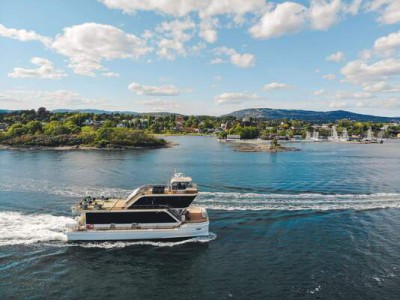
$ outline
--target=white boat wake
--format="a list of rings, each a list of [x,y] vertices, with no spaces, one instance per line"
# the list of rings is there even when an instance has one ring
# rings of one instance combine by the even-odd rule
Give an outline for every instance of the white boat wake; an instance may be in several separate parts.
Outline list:
[[[197,204],[205,207],[210,210],[280,210],[284,211],[299,210],[313,210],[317,211],[340,210],[367,210],[389,208],[400,208],[400,194],[396,193],[357,194],[330,194],[330,195],[314,193],[294,194],[267,194],[245,193],[222,193],[218,192],[214,193],[202,192],[196,199]]]
[[[0,246],[15,245],[27,245],[40,242],[55,241],[61,241],[66,242],[67,238],[64,232],[67,224],[74,222],[73,218],[43,214],[39,214],[35,215],[31,214],[24,214],[17,212],[4,211],[0,213]]]

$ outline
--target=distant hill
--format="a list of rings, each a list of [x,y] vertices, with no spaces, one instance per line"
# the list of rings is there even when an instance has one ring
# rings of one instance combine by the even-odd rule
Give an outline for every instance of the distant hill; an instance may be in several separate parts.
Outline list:
[[[0,109],[0,114],[8,113],[12,111],[10,110],[8,110]]]
[[[137,115],[140,113],[129,111],[109,111],[105,110],[89,109],[56,109],[51,111],[54,113],[61,113],[78,112],[82,113],[101,114],[120,114],[133,115]]]
[[[312,122],[320,123],[327,122],[331,122],[343,119],[347,119],[355,121],[389,122],[396,121],[400,121],[400,117],[385,117],[369,115],[359,114],[347,111],[341,110],[321,112],[321,111],[296,110],[282,109],[257,108],[252,108],[232,112],[227,116],[234,116],[238,118],[248,117],[252,117],[266,119],[285,119],[302,120]]]

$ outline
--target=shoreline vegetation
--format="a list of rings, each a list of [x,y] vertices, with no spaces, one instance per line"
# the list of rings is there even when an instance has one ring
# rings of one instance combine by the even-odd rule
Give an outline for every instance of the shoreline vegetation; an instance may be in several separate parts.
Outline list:
[[[333,127],[340,136],[344,131],[352,142],[361,141],[369,132],[382,138],[394,138],[400,136],[400,124],[393,123],[360,122],[346,119],[324,124],[320,123],[316,124],[302,120],[276,119],[266,119],[251,117],[237,118],[229,115],[217,117],[211,116],[185,116],[177,114],[160,113],[128,115],[119,113],[101,114],[82,112],[52,112],[43,107],[36,110],[25,110],[0,113],[0,149],[87,150],[110,150],[147,149],[171,147],[173,143],[167,141],[162,137],[175,136],[213,136],[225,141],[229,135],[235,135],[240,137],[242,143],[234,147],[235,151],[250,152],[271,152],[294,151],[295,149],[272,144],[277,140],[293,140],[297,141],[306,140],[310,133],[318,133],[320,139],[327,139],[331,134]],[[263,140],[261,144],[256,140]]]
[[[7,114],[6,117],[17,119],[9,126],[4,126],[0,132],[0,149],[70,150],[115,150],[138,149],[147,149],[171,147],[172,144],[161,138],[157,138],[150,133],[134,128],[119,127],[116,123],[111,120],[105,120],[96,126],[87,125],[83,123],[81,114],[69,114],[54,115],[44,108],[40,108],[37,112],[33,111],[29,111],[29,116],[25,113],[21,115],[15,114]]]

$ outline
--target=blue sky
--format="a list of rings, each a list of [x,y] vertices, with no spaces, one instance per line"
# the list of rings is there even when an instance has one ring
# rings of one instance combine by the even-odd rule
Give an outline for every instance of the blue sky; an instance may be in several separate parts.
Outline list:
[[[189,114],[204,114],[217,115],[244,108],[257,107],[321,110],[343,109],[368,114],[400,116],[400,0],[313,0],[309,1],[219,0],[132,1],[127,0],[73,1],[40,0],[36,1],[0,1],[0,109],[35,109],[42,105],[48,108],[93,108],[111,110],[126,110],[143,112],[168,111]]]

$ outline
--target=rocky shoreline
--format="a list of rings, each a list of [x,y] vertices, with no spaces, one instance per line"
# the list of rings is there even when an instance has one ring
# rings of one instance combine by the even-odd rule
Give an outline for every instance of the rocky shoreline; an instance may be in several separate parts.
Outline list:
[[[48,151],[76,151],[80,150],[85,151],[91,150],[100,151],[116,151],[135,150],[156,149],[167,148],[171,148],[174,144],[169,142],[165,145],[153,146],[118,146],[114,145],[114,146],[101,147],[81,145],[65,146],[56,146],[52,147],[48,146],[42,146],[20,145],[16,146],[6,145],[0,145],[0,150],[20,150],[35,151],[39,150]]]
[[[279,152],[300,151],[300,149],[292,147],[274,146],[269,145],[265,144],[255,144],[247,143],[239,144],[235,145],[233,151],[240,152],[267,152],[274,153]]]

